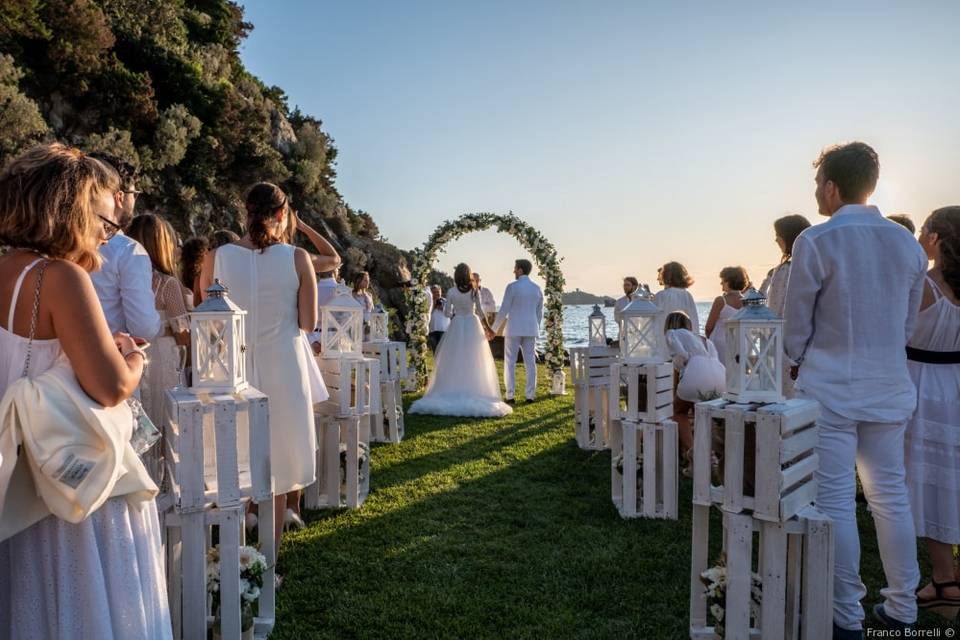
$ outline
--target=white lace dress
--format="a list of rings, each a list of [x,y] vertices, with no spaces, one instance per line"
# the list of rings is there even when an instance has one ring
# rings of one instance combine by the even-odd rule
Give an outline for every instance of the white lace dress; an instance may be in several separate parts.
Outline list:
[[[484,417],[500,417],[512,413],[512,408],[503,402],[496,367],[479,318],[480,311],[478,300],[472,292],[464,293],[453,287],[448,293],[445,314],[453,317],[437,348],[435,356],[435,364],[425,395],[413,403],[408,413]]]
[[[928,537],[947,544],[960,544],[960,364],[931,364],[908,360],[908,368],[918,393],[917,409],[907,426],[905,436],[905,466],[917,537]],[[960,307],[942,295],[933,280],[927,279],[937,299],[933,304],[920,312],[909,346],[926,351],[947,352],[960,352]]]
[[[86,520],[74,525],[51,515],[0,544],[0,638],[7,640],[86,638],[101,640],[164,639],[173,637],[161,556],[160,530],[155,503],[151,502],[141,511],[131,507],[124,496],[109,500]],[[21,376],[29,340],[0,327],[0,393]],[[36,376],[49,369],[64,356],[58,340],[33,340],[29,376]],[[32,299],[32,295],[21,295],[21,301]]]

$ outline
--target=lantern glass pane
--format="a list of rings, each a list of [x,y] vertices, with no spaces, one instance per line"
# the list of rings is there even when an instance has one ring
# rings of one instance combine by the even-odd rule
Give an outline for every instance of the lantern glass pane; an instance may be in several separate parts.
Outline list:
[[[234,358],[234,376],[242,380],[246,378],[245,363],[245,352],[241,347],[245,342],[245,337],[243,334],[243,324],[241,316],[234,316],[233,324]]]
[[[591,346],[605,346],[606,342],[605,319],[601,318],[591,318],[589,321],[589,341]]]
[[[746,333],[747,358],[745,364],[746,384],[747,390],[776,390],[776,354],[773,327],[753,326],[747,328]]]
[[[229,353],[226,334],[227,324],[223,319],[203,319],[198,322],[199,327],[198,360],[196,374],[200,382],[218,384],[228,384],[232,382],[228,363]]]
[[[725,343],[724,364],[726,368],[726,386],[728,391],[737,392],[741,391],[740,378],[740,341],[739,326],[728,322],[725,328],[726,336]]]

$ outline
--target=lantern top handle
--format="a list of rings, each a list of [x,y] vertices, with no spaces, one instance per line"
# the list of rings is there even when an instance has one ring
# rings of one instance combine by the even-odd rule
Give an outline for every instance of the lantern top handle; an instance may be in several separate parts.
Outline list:
[[[592,312],[589,317],[594,318],[598,318],[602,317],[605,318],[605,316],[601,310],[598,304],[594,304]]]
[[[207,312],[216,313],[233,312],[246,313],[230,299],[227,295],[229,291],[228,287],[216,278],[213,283],[205,290],[205,297],[202,303],[195,308],[194,312],[204,313]]]

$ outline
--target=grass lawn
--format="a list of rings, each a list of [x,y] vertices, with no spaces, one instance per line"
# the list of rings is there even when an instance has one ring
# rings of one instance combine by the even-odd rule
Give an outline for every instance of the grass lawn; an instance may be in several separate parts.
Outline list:
[[[610,500],[610,453],[580,451],[573,440],[573,396],[548,396],[548,374],[541,368],[537,403],[519,404],[511,417],[487,420],[406,416],[406,439],[398,445],[378,444],[372,447],[371,493],[361,509],[307,513],[308,528],[285,536],[279,565],[286,579],[278,597],[278,622],[272,638],[687,638],[690,546],[690,482],[680,479],[680,521],[621,520]],[[870,593],[866,604],[873,605],[883,582],[870,516],[861,512],[864,576]],[[945,623],[930,614],[920,624],[930,629]]]

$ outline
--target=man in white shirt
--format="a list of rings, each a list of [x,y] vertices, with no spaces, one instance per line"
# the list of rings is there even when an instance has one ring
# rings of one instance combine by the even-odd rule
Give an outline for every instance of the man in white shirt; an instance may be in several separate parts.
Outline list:
[[[623,286],[624,296],[616,300],[614,307],[614,318],[618,325],[624,308],[633,300],[639,287],[639,283],[638,279],[632,276],[628,276],[623,278]]]
[[[317,285],[318,294],[317,298],[318,308],[325,305],[336,296],[336,290],[338,285],[337,280],[337,274],[338,270],[335,269],[330,271],[324,272],[318,274]]]
[[[107,243],[100,247],[102,265],[100,269],[91,273],[91,278],[105,315],[111,332],[125,332],[131,335],[151,340],[162,331],[161,319],[156,307],[155,298],[152,288],[152,264],[148,254],[139,243],[125,235],[123,231],[133,218],[136,199],[141,192],[136,189],[135,170],[131,165],[109,154],[94,153],[90,156],[114,168],[121,177],[121,190],[115,194],[115,220],[103,219],[109,233],[113,234]]]
[[[497,310],[495,298],[491,290],[481,285],[481,276],[477,273],[472,274],[479,293],[481,309],[486,317],[489,324]]]
[[[805,230],[794,242],[785,306],[784,344],[787,356],[799,364],[798,396],[816,399],[822,404],[817,449],[819,458],[817,506],[835,521],[834,638],[862,638],[864,613],[860,601],[867,593],[859,575],[860,547],[856,519],[856,471],[860,479],[876,525],[880,555],[889,585],[881,592],[886,601],[874,608],[877,618],[887,626],[901,631],[916,622],[917,609],[914,591],[919,580],[915,534],[904,472],[904,426],[916,407],[916,392],[907,368],[905,349],[917,316],[928,259],[916,241],[898,225],[883,218],[876,207],[865,205],[880,175],[877,154],[864,143],[855,142],[825,150],[816,162],[816,197],[820,212],[831,219]]]
[[[496,335],[505,325],[504,366],[505,402],[513,404],[515,392],[515,371],[519,352],[522,351],[526,380],[525,395],[528,402],[535,399],[537,376],[537,365],[535,345],[543,315],[543,294],[539,286],[529,280],[529,275],[532,270],[532,264],[527,259],[520,259],[515,262],[514,273],[516,280],[507,286],[503,297],[503,301],[492,329]]]
[[[435,351],[440,341],[450,324],[450,319],[445,313],[445,301],[442,295],[441,288],[437,285],[432,285],[430,289],[432,305],[428,327],[428,333],[427,342],[431,351]]]

